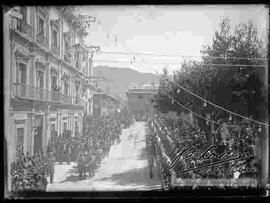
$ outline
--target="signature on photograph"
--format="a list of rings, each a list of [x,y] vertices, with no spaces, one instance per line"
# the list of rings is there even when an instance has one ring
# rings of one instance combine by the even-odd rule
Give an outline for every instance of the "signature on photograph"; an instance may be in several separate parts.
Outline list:
[[[200,151],[195,147],[190,148],[185,146],[177,147],[174,151],[169,168],[172,170],[179,161],[183,161],[186,163],[192,163],[185,170],[177,171],[178,174],[185,173],[192,171],[201,171],[208,174],[213,174],[222,173],[227,177],[231,174],[237,172],[240,174],[248,172],[255,173],[257,172],[255,168],[249,167],[245,164],[248,159],[253,159],[254,157],[248,152],[243,153],[230,150],[226,150],[222,153],[217,153],[216,150],[218,146],[214,145],[209,147],[205,151]],[[241,163],[239,164],[239,160]]]

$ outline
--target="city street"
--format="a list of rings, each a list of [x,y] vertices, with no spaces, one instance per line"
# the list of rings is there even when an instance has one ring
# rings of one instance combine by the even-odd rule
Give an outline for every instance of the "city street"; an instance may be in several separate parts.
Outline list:
[[[219,189],[263,187],[270,183],[269,172],[270,160],[269,145],[268,84],[265,76],[268,72],[268,22],[269,7],[262,5],[224,5],[196,7],[190,6],[164,6],[142,5],[131,6],[57,5],[46,6],[8,5],[3,6],[3,31],[4,37],[3,56],[6,60],[3,65],[4,73],[4,155],[5,197],[10,198],[21,198],[20,194],[35,192],[63,192],[64,198],[73,197],[72,192],[111,191],[173,191],[197,190],[212,187]]]
[[[75,163],[60,165],[55,165],[55,175],[53,184],[48,184],[47,191],[104,191],[108,190],[113,191],[122,190],[142,190],[161,189],[161,183],[156,162],[153,171],[154,177],[150,180],[149,174],[149,170],[146,151],[145,134],[145,122],[137,122],[129,128],[122,131],[121,139],[121,143],[115,143],[111,148],[108,156],[103,159],[94,177],[90,179],[78,180],[78,174]]]

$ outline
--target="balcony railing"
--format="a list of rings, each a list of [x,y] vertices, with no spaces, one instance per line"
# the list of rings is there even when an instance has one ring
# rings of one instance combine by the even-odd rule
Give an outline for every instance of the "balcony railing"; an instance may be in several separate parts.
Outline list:
[[[75,104],[81,106],[85,105],[84,104],[83,98],[82,100],[81,98],[77,96],[76,98],[75,96]]]
[[[48,97],[49,96],[48,100],[50,101],[57,102],[61,102],[61,93],[59,92],[53,91],[49,91]]]
[[[60,47],[58,46],[54,46],[52,45],[51,49],[52,53],[58,56],[60,55]]]
[[[51,91],[45,89],[31,86],[20,83],[15,83],[13,84],[14,94],[16,96],[22,98],[34,100],[48,101],[53,102],[57,102],[67,104],[72,104],[80,106],[82,106],[84,105],[84,101],[80,98],[78,97],[74,97],[60,93],[61,92]]]
[[[11,26],[11,27],[17,31],[26,35],[31,38],[33,37],[32,32],[32,26],[31,26],[28,24],[23,20],[19,19],[15,19]]]
[[[72,104],[72,97],[67,95],[61,94],[61,102],[67,104]]]
[[[39,33],[38,35],[37,33],[37,41],[42,45],[46,47],[48,46],[48,37],[46,37],[43,33]],[[45,33],[45,30],[44,31]]]

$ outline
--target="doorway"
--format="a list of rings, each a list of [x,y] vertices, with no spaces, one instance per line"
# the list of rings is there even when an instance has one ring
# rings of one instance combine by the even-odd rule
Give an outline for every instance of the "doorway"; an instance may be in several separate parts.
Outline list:
[[[35,117],[35,121],[37,119],[38,124],[37,122],[36,130],[34,136],[34,154],[38,152],[42,149],[43,128],[43,116],[38,116],[40,117]]]

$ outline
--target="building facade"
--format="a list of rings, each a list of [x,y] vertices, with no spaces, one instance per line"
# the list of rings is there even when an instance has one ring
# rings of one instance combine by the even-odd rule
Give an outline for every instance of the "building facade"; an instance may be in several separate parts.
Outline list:
[[[113,114],[117,111],[119,112],[121,110],[122,106],[120,101],[114,97],[110,95],[103,93],[94,93],[93,96],[93,114],[94,116],[98,116],[102,115],[107,116]]]
[[[65,7],[41,7],[16,7],[17,16],[9,16],[8,24],[9,28],[9,46],[7,50],[9,51],[9,64],[7,68],[5,65],[5,71],[10,71],[9,86],[9,90],[4,90],[9,93],[9,118],[6,126],[9,132],[8,141],[9,157],[14,161],[19,152],[33,154],[41,150],[45,151],[52,132],[56,131],[58,135],[62,133],[66,130],[71,130],[73,136],[82,131],[83,115],[92,113],[93,99],[92,92],[93,90],[91,82],[87,79],[92,76],[91,60],[91,56],[84,44],[84,39],[87,34],[85,27],[79,24],[75,24],[76,17],[72,9]]]
[[[127,103],[128,111],[133,114],[138,115],[140,115],[151,114],[151,113],[153,109],[153,98],[157,91],[158,86],[156,85],[144,84],[146,85],[142,85],[134,87],[129,88],[127,92]]]

